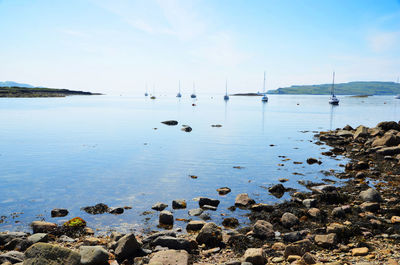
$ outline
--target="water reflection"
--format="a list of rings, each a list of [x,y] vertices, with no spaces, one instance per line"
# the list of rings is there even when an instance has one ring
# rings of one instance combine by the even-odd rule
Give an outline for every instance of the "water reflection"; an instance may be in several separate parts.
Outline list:
[[[335,109],[336,107],[337,109],[338,105],[330,105],[330,119],[329,130],[333,130],[334,115]]]

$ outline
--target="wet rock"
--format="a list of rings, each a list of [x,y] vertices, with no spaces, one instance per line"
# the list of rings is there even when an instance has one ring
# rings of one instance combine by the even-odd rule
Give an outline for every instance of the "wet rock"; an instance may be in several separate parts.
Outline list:
[[[115,255],[118,261],[122,261],[126,259],[132,258],[137,256],[141,249],[141,247],[133,233],[131,233],[124,236],[120,239],[118,240],[115,251]]]
[[[353,136],[353,139],[357,139],[361,137],[367,137],[368,135],[368,128],[364,126],[363,127],[362,125],[357,127],[355,132]]]
[[[66,264],[71,265],[80,265],[80,261],[81,257],[80,254],[67,248],[62,247],[46,243],[36,243],[30,247],[26,250],[25,255],[24,265],[37,265],[41,264],[52,265]]]
[[[187,132],[191,132],[192,131],[192,127],[188,126],[189,125],[184,125],[181,129],[182,131]]]
[[[204,210],[200,208],[196,208],[198,209],[193,209],[188,211],[188,214],[191,216],[200,216],[203,212]]]
[[[82,246],[78,249],[80,250],[79,252],[81,256],[81,265],[108,265],[109,254],[103,247],[99,246]]]
[[[200,244],[204,244],[208,247],[216,247],[221,243],[222,239],[222,235],[221,228],[219,228],[216,224],[211,222],[212,223],[206,223],[200,231],[196,238],[196,241]]]
[[[159,237],[164,236],[176,237],[176,233],[174,231],[170,231],[166,230],[168,231],[161,231],[150,235],[143,239],[142,242],[144,244],[148,244],[155,240],[155,239]]]
[[[312,164],[319,163],[317,164],[322,164],[322,162],[315,158],[308,158],[307,161],[307,163],[311,165]]]
[[[116,215],[124,213],[124,209],[121,207],[117,207],[115,208],[109,208],[108,211],[110,214],[116,214]]]
[[[203,213],[199,215],[199,218],[205,221],[212,219],[211,218],[210,214],[206,212],[203,212]]]
[[[102,240],[100,238],[94,237],[88,237],[83,240],[83,245],[88,246],[93,246],[102,244]]]
[[[217,209],[217,207],[211,206],[209,205],[205,205],[201,208],[205,210],[209,210],[216,211]]]
[[[181,199],[183,200],[173,200],[172,204],[172,208],[175,209],[185,209],[187,205],[185,200]]]
[[[397,122],[393,121],[386,121],[378,123],[376,127],[377,127],[383,130],[383,131],[387,131],[392,130],[400,131],[400,126]]]
[[[316,193],[321,193],[319,194],[323,193],[335,191],[337,190],[335,186],[327,184],[322,184],[324,185],[321,185],[310,187],[311,190]]]
[[[27,240],[32,244],[34,244],[40,242],[48,242],[49,238],[47,234],[45,233],[37,233],[35,234],[34,234],[28,237]]]
[[[206,205],[212,206],[214,207],[218,207],[218,206],[220,202],[220,201],[216,199],[213,199],[202,197],[199,200],[199,206],[202,207]]]
[[[164,251],[160,251],[153,254],[150,260],[149,265],[189,265],[189,255],[187,251],[183,250],[162,250]]]
[[[380,208],[380,204],[375,202],[365,202],[361,204],[360,207],[363,211],[373,212],[377,212]]]
[[[327,226],[326,231],[329,234],[334,233],[341,237],[341,238],[345,237],[349,237],[351,232],[350,233],[350,229],[346,226],[342,224],[338,223],[332,223]]]
[[[250,248],[248,249],[247,249],[244,255],[244,260],[247,262],[249,262],[254,265],[264,265],[266,261],[265,255],[262,248]]]
[[[108,210],[108,206],[106,204],[100,203],[93,206],[87,206],[80,209],[90,214],[94,214],[93,215],[106,213]]]
[[[270,223],[264,220],[257,220],[255,224],[253,226],[252,230],[254,234],[254,236],[262,239],[271,238],[275,238],[275,233],[273,229],[273,225]]]
[[[0,255],[0,263],[4,263],[8,262],[12,264],[20,262],[23,262],[24,258],[24,253],[17,251],[10,251],[6,253]]]
[[[331,248],[336,246],[337,240],[337,235],[334,233],[329,233],[331,234],[323,235],[316,235],[314,239],[315,243],[319,246],[323,247],[324,248]]]
[[[366,202],[381,202],[382,200],[381,196],[379,192],[372,188],[370,188],[366,190],[361,192],[360,193],[359,195],[362,200]]]
[[[217,191],[219,194],[220,195],[225,195],[231,192],[231,189],[227,187],[220,187],[222,188],[218,188]]]
[[[32,226],[33,233],[50,233],[56,230],[57,228],[57,224],[43,221],[35,221],[31,223],[31,228]]]
[[[285,187],[281,184],[277,184],[273,186],[268,189],[269,192],[276,197],[277,197],[279,198],[283,196],[286,191]]]
[[[152,246],[157,246],[166,247],[170,249],[191,251],[190,250],[191,248],[191,243],[186,239],[182,238],[178,238],[169,236],[162,236],[158,237],[149,244]]]
[[[262,203],[257,203],[259,204],[254,204],[249,208],[253,211],[259,212],[263,211],[268,212],[272,212],[274,209],[273,205],[266,204]]]
[[[238,226],[239,226],[239,222],[238,219],[237,219],[233,217],[228,217],[230,218],[226,218],[222,221],[222,225],[229,228],[234,228]]]
[[[255,202],[255,201],[249,197],[247,193],[243,193],[238,195],[237,196],[235,200],[235,206],[242,207],[248,207],[256,203]]]
[[[317,204],[317,200],[315,199],[306,199],[302,201],[303,205],[307,208],[309,209],[315,207]]]
[[[67,213],[69,213],[67,209],[57,208],[56,208],[52,210],[51,213],[51,217],[63,217],[67,215],[69,214]]]
[[[194,220],[196,221],[191,221],[187,224],[186,229],[188,231],[198,231],[202,229],[202,228],[205,224],[205,222],[204,221],[200,221]]]
[[[352,256],[364,256],[368,254],[369,250],[367,247],[363,247],[359,248],[355,248],[351,250]]]
[[[169,126],[174,126],[178,124],[179,123],[175,120],[169,120],[161,122],[162,123]]]
[[[158,211],[163,211],[166,207],[167,209],[168,205],[161,202],[159,202],[155,203],[152,207],[152,209]]]
[[[283,214],[281,218],[281,222],[284,227],[290,228],[298,224],[299,222],[299,220],[294,214],[287,212]]]
[[[163,225],[173,225],[174,221],[174,219],[173,215],[170,211],[164,210],[160,212],[159,219],[159,223]]]

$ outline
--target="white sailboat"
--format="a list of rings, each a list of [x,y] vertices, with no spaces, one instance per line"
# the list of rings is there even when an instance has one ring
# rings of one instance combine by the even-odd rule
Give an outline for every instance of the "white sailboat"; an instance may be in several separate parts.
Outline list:
[[[224,100],[229,100],[229,97],[227,91],[227,79],[226,81],[226,92],[224,96]]]
[[[263,102],[268,102],[268,97],[266,95],[266,90],[265,92],[266,86],[265,88],[266,84],[266,74],[264,70],[264,75],[263,88],[263,92],[262,94],[263,96],[261,100]]]
[[[146,98],[148,95],[147,83],[145,86],[146,88],[144,96],[145,95]]]
[[[196,98],[197,97],[195,93],[195,84],[193,81],[193,93],[191,94],[191,98]]]
[[[181,89],[180,82],[179,80],[179,91],[177,95],[176,96],[176,97],[181,98],[182,97],[181,93]]]
[[[395,99],[400,99],[400,94],[399,94],[395,96]],[[399,76],[397,79],[397,84],[399,84]]]
[[[333,80],[331,90],[331,96],[329,100],[329,104],[336,105],[340,104],[339,103],[339,99],[335,96],[334,91],[334,86],[335,72],[333,72]]]
[[[151,99],[156,99],[155,92],[155,83],[153,86],[153,93],[150,98]]]

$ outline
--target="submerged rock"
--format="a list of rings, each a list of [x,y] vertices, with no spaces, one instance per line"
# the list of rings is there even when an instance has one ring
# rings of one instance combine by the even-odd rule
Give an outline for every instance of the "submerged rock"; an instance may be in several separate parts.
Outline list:
[[[204,211],[203,209],[199,208],[195,209],[192,209],[188,211],[189,216],[200,216]]]
[[[167,209],[168,205],[161,202],[159,202],[155,203],[152,207],[152,209],[158,211],[163,211],[166,207]]]
[[[80,209],[90,214],[94,214],[92,215],[98,214],[102,214],[107,212],[109,207],[106,204],[100,203],[93,206],[87,206]]]

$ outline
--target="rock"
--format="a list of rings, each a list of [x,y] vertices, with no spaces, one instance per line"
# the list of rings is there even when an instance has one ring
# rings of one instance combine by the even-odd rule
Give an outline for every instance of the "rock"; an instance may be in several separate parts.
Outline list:
[[[180,129],[185,132],[191,132],[192,131],[192,127],[191,127],[187,125],[184,126]]]
[[[275,257],[271,259],[271,262],[274,263],[282,263],[285,259],[282,257]]]
[[[307,208],[309,209],[316,206],[317,204],[317,200],[315,199],[306,199],[302,201],[303,205]]]
[[[273,225],[270,223],[264,220],[257,220],[255,224],[253,226],[252,230],[254,234],[254,236],[262,239],[271,238],[275,238],[275,233],[273,229]]]
[[[200,231],[196,238],[196,241],[200,244],[204,244],[209,247],[216,247],[221,243],[222,239],[222,235],[221,228],[219,228],[215,223],[209,222],[211,223],[206,223]]]
[[[54,208],[51,212],[51,217],[63,217],[67,215],[69,214],[67,213],[69,213],[67,209],[57,208],[55,210]]]
[[[325,184],[316,186],[310,188],[313,192],[321,194],[322,193],[330,192],[335,191],[337,190],[335,186],[327,184]]]
[[[204,210],[200,208],[196,208],[198,209],[193,209],[188,211],[188,214],[191,216],[200,216],[203,212]]]
[[[243,193],[238,195],[237,196],[235,200],[235,206],[242,207],[248,207],[256,203],[255,202],[255,201],[249,197],[247,193]]]
[[[167,209],[168,205],[161,202],[159,202],[155,203],[152,207],[152,209],[158,211],[163,211],[166,207]]]
[[[141,247],[133,233],[131,233],[124,236],[120,239],[118,240],[117,245],[115,251],[115,255],[118,261],[123,261],[123,260],[135,257],[139,252],[141,248]]]
[[[203,212],[200,216],[199,214],[199,218],[205,221],[212,219],[211,218],[210,214],[206,212]]]
[[[314,239],[315,243],[319,246],[323,247],[324,248],[331,248],[335,246],[337,242],[337,235],[334,233],[329,233],[331,234],[323,235],[316,235]]]
[[[315,158],[308,158],[307,161],[307,163],[311,165],[311,164],[315,164],[316,163],[320,164],[323,163]]]
[[[94,237],[88,237],[83,240],[83,245],[87,246],[91,246],[100,245],[102,244],[102,240],[100,238]]]
[[[396,224],[400,223],[400,216],[392,216],[391,219],[391,223]]]
[[[198,231],[202,229],[202,228],[205,224],[205,222],[203,221],[191,221],[187,224],[186,229],[188,231]]]
[[[314,256],[308,252],[306,252],[302,257],[302,258],[306,264],[316,264],[316,260]]]
[[[299,231],[295,231],[282,234],[282,237],[285,242],[294,242],[299,241],[305,238],[309,232],[309,230],[303,230]]]
[[[34,244],[40,242],[48,242],[48,238],[49,239],[47,234],[45,233],[36,233],[32,235],[27,238],[28,241],[32,244]]]
[[[376,202],[365,202],[361,204],[360,207],[363,211],[376,212],[380,209],[380,204]]]
[[[337,136],[344,137],[353,137],[353,133],[351,131],[345,130],[339,130],[336,134]]]
[[[155,240],[157,237],[164,236],[176,237],[176,233],[174,231],[170,231],[166,230],[168,231],[162,231],[152,234],[148,236],[142,240],[143,244],[148,244]]]
[[[340,207],[335,207],[332,211],[331,213],[333,217],[336,217],[341,218],[346,216],[346,214],[343,208],[339,206]]]
[[[117,207],[113,208],[109,208],[108,211],[110,214],[120,214],[124,213],[124,208],[120,207]]]
[[[287,261],[291,263],[300,259],[301,259],[301,256],[295,255],[291,255],[287,257]]]
[[[206,210],[210,210],[215,211],[217,210],[217,207],[212,206],[208,205],[204,205],[203,204],[202,209]]]
[[[362,170],[367,169],[369,168],[369,164],[367,162],[363,161],[361,161],[357,162],[354,166],[354,169],[357,170]]]
[[[10,232],[6,233],[0,233],[0,245],[4,245],[12,240],[16,238],[24,238],[28,235],[26,233],[22,232]]]
[[[175,120],[169,120],[161,122],[162,123],[169,126],[174,126],[178,124],[179,123]]]
[[[386,134],[381,137],[377,137],[372,143],[371,145],[372,147],[383,146],[389,147],[396,146],[400,144],[400,137],[396,135],[388,134]]]
[[[86,221],[79,217],[75,217],[71,219],[63,224],[64,227],[85,227],[86,225]]]
[[[285,187],[281,184],[277,184],[273,186],[268,189],[269,192],[275,196],[279,198],[283,196],[283,195],[286,191]]]
[[[191,251],[190,250],[191,248],[191,243],[186,239],[182,238],[178,238],[169,236],[162,236],[158,237],[149,244],[152,246],[157,246],[166,247],[170,249]]]
[[[202,207],[205,205],[213,206],[214,207],[218,207],[218,206],[220,202],[220,201],[216,199],[213,199],[202,197],[199,200],[199,206]]]
[[[383,131],[387,131],[392,130],[400,131],[400,126],[397,122],[393,121],[386,121],[378,123],[376,127],[377,127],[383,130]]]
[[[188,265],[189,263],[189,255],[187,251],[183,250],[164,250],[155,253],[152,256],[150,260],[149,265]]]
[[[344,128],[343,126],[343,130],[352,131],[354,130],[352,126],[348,125],[347,124]]]
[[[317,208],[312,208],[307,211],[308,215],[312,217],[313,218],[321,218],[322,216],[321,211]]]
[[[368,128],[364,126],[363,127],[362,125],[357,127],[355,132],[353,136],[353,139],[357,139],[361,137],[367,137],[368,135]]]
[[[92,215],[98,214],[102,214],[107,212],[108,210],[108,206],[106,204],[100,203],[93,206],[87,206],[80,209],[90,214],[94,214]]]
[[[24,253],[17,251],[10,251],[6,253],[0,255],[0,263],[4,263],[8,262],[12,264],[20,262],[23,262],[24,258],[25,258]]]
[[[224,218],[223,222],[222,220],[222,224],[224,227],[233,228],[237,228],[235,227],[239,226],[239,223],[238,219],[237,219],[233,217],[228,217],[230,218]]]
[[[31,223],[31,228],[32,226],[33,233],[50,233],[56,230],[57,228],[57,224],[43,221],[35,221]]]
[[[393,147],[389,147],[381,148],[375,152],[378,154],[384,156],[390,156],[400,154],[400,146],[395,146]]]
[[[272,249],[276,251],[284,251],[286,247],[287,246],[283,243],[281,242],[276,242],[271,246],[271,250]]]
[[[266,261],[266,259],[262,248],[248,248],[245,253],[244,256],[244,260],[247,262],[249,262],[254,265],[264,265]]]
[[[367,247],[363,247],[359,248],[354,248],[351,250],[352,256],[364,256],[368,254],[369,250]]]
[[[281,218],[281,222],[283,226],[288,228],[292,227],[300,222],[299,221],[299,220],[294,214],[287,212],[283,214]]]
[[[361,192],[360,193],[359,195],[362,200],[366,202],[381,202],[382,200],[381,196],[379,192],[372,188],[370,188],[366,190]]]
[[[80,265],[80,261],[81,257],[80,254],[67,248],[62,247],[46,243],[36,243],[30,247],[26,250],[25,255],[24,265],[39,265],[43,264],[50,265],[57,265],[61,264],[70,265]]]
[[[219,194],[220,195],[225,195],[231,192],[231,189],[227,187],[220,187],[222,188],[218,188],[217,191]]]
[[[172,208],[175,209],[185,209],[187,205],[185,200],[181,199],[183,200],[173,200],[172,204]]]
[[[164,210],[160,212],[159,219],[159,223],[163,225],[173,225],[174,221],[174,218],[172,213],[166,210]]]
[[[57,241],[60,242],[68,243],[72,243],[76,241],[75,240],[65,235],[61,235],[58,239]]]
[[[274,209],[273,205],[266,204],[262,203],[257,203],[259,204],[254,204],[249,208],[253,211],[259,212],[263,211],[268,212],[272,212]]]
[[[81,260],[81,264],[84,265],[109,265],[108,261],[109,259],[109,254],[103,247],[99,246],[82,246],[78,249],[80,250]]]

